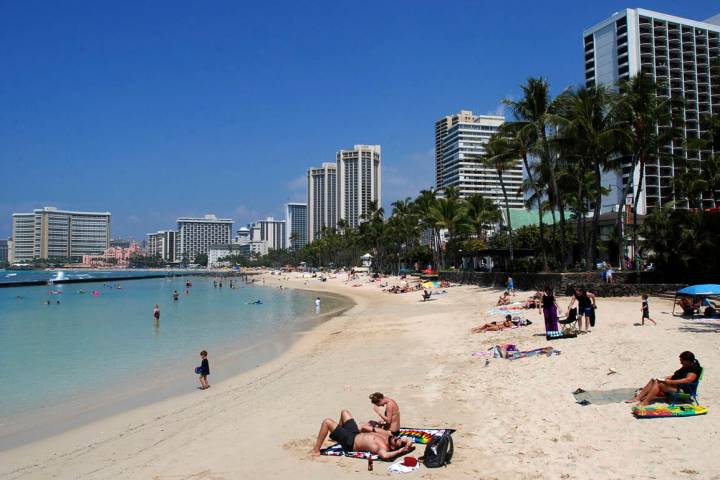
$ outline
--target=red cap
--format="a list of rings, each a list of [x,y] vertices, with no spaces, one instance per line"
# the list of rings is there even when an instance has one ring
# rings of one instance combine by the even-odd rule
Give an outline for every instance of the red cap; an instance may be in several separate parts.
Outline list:
[[[417,466],[418,462],[417,459],[411,456],[407,456],[403,458],[403,460],[402,464],[405,466],[409,467],[413,467]]]

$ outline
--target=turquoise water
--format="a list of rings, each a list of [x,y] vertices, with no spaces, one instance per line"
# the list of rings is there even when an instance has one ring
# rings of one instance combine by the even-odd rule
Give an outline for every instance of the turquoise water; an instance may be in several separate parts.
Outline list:
[[[0,269],[0,284],[9,284],[28,281],[48,281],[89,279],[110,280],[114,278],[119,278],[137,276],[145,274],[151,274],[156,276],[177,274],[182,271],[176,270],[151,270],[135,269],[113,270],[80,269],[34,270],[10,270]]]
[[[303,291],[244,285],[238,278],[234,281],[242,288],[230,289],[228,279],[223,279],[223,288],[213,288],[213,278],[188,277],[123,281],[110,284],[93,283],[7,288],[0,289],[0,431],[19,416],[67,404],[79,408],[92,401],[178,379],[187,385],[187,391],[192,391],[198,382],[192,370],[200,363],[199,350],[208,349],[211,370],[210,383],[237,371],[256,366],[256,360],[252,355],[228,360],[232,353],[300,331],[318,320],[314,304],[315,294]],[[343,306],[342,300],[321,295],[323,313]],[[153,321],[153,308],[156,303],[160,305],[161,317],[158,326]],[[185,280],[189,280],[194,284],[185,295]],[[174,289],[180,293],[178,302],[171,299]],[[248,305],[255,300],[261,300],[263,305]],[[63,293],[49,293],[51,289]]]

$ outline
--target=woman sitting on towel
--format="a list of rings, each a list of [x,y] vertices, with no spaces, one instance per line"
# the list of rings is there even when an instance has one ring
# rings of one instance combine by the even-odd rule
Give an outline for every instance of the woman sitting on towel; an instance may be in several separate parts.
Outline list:
[[[510,295],[508,291],[506,290],[499,298],[496,305],[499,306],[506,305],[510,303]]]
[[[504,322],[490,322],[478,327],[474,327],[471,331],[474,333],[478,333],[490,331],[500,331],[514,326],[511,315],[506,315]]]
[[[669,393],[691,393],[689,385],[697,382],[702,371],[702,368],[692,352],[688,351],[684,351],[679,356],[682,367],[676,371],[670,376],[663,379],[657,378],[652,379],[641,389],[636,394],[633,398],[626,401],[626,403],[638,402],[639,406],[645,406],[655,399]]]

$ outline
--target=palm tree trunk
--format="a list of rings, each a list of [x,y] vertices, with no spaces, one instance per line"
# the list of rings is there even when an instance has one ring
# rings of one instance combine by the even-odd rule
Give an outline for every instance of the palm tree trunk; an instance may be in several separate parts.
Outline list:
[[[566,254],[566,241],[565,220],[564,207],[560,199],[554,162],[551,155],[546,131],[545,133],[544,124],[541,134],[542,135],[543,147],[547,162],[549,163],[549,174],[551,182],[551,187],[554,194],[556,207],[560,215],[560,267],[561,271],[567,271]]]
[[[595,200],[591,236],[587,252],[586,265],[586,271],[590,271],[591,264],[594,264],[594,260],[599,234],[599,225],[602,197],[600,163],[598,159],[595,159],[594,165],[595,175],[595,186],[596,190],[595,195]]]
[[[509,202],[501,171],[497,173],[500,181],[501,187],[505,201],[508,229],[508,244],[510,263],[510,268],[511,272],[514,260],[514,256],[512,238],[512,228],[511,219],[510,215]]]
[[[577,207],[576,230],[577,243],[579,243],[578,247],[580,254],[580,259],[583,256],[585,244],[584,231],[584,195],[582,177],[582,171],[578,177]]]
[[[535,193],[537,197],[539,224],[539,231],[541,255],[543,266],[543,271],[548,271],[547,257],[545,247],[543,228],[543,223],[541,203],[541,196],[538,191],[537,186],[531,171],[527,154],[523,154],[523,161],[527,177],[530,183],[531,188]]]
[[[639,272],[640,270],[640,263],[637,259],[638,252],[637,251],[638,226],[637,221],[638,214],[637,213],[640,197],[641,192],[642,192],[644,176],[644,160],[641,158],[639,162],[640,172],[638,184],[638,188],[634,199],[633,216],[633,250],[634,262],[636,267],[636,271]]]

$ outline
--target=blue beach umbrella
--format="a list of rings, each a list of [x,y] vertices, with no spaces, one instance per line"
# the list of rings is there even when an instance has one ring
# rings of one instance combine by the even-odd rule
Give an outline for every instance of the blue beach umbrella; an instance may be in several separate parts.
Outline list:
[[[677,291],[675,297],[675,302],[673,306],[673,315],[677,302],[677,298],[690,296],[697,297],[709,297],[720,296],[720,284],[703,284],[701,285],[695,285],[686,287]]]

